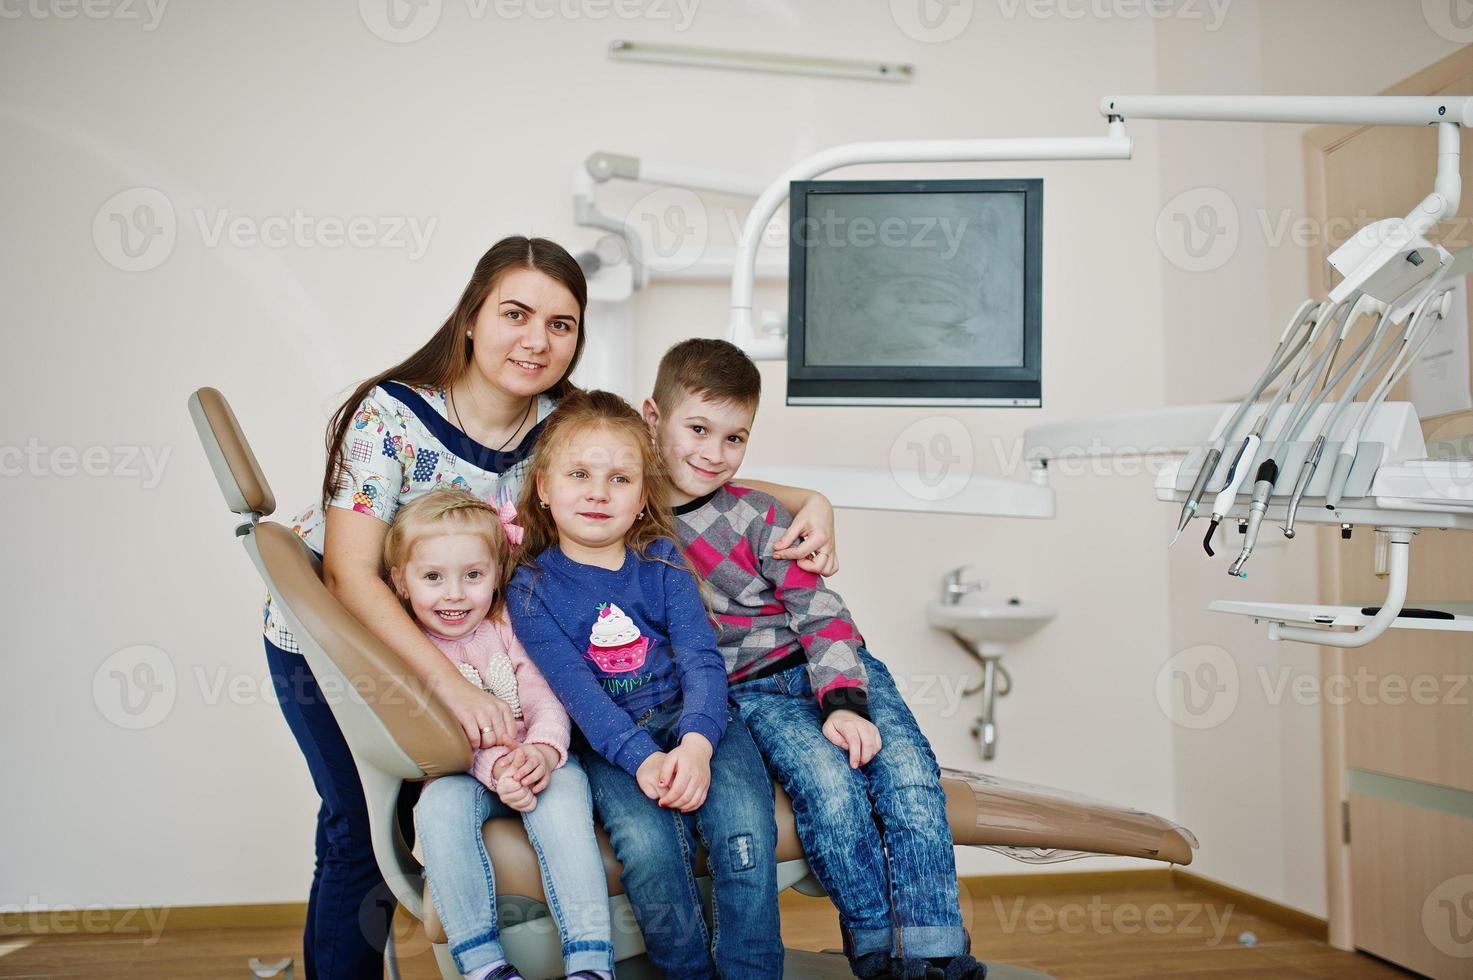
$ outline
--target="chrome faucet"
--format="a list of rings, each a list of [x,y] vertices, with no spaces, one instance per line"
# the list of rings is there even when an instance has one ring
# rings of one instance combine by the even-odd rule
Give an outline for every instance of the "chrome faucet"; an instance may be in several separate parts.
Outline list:
[[[972,592],[983,592],[987,587],[987,583],[979,580],[968,581],[964,582],[962,578],[963,573],[972,566],[968,564],[953,569],[946,574],[943,586],[942,603],[949,605],[958,604],[963,596]]]

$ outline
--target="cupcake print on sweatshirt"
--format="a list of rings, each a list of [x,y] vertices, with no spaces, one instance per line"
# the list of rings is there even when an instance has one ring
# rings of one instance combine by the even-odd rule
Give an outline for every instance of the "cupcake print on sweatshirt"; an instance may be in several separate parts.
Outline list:
[[[614,603],[602,603],[597,606],[598,615],[591,630],[590,643],[587,654],[601,670],[607,673],[623,673],[637,670],[645,664],[650,641],[641,635],[637,625]]]

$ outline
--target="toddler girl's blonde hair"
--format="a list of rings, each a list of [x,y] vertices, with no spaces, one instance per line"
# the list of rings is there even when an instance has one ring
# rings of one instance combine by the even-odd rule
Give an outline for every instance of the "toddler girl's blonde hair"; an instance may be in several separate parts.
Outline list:
[[[453,533],[466,533],[482,535],[498,568],[491,571],[492,580],[499,580],[511,550],[495,509],[462,487],[445,486],[430,491],[399,508],[384,541],[383,563],[386,574],[404,568],[417,541],[430,536]],[[504,590],[498,588],[487,618],[497,618],[504,607]]]

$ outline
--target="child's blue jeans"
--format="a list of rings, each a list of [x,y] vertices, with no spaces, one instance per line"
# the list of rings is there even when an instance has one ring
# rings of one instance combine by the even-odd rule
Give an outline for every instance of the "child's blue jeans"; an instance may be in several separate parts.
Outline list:
[[[426,786],[415,809],[416,833],[422,844],[432,898],[458,968],[463,974],[505,958],[499,939],[494,874],[481,831],[484,823],[492,816],[520,816],[539,860],[547,904],[559,931],[566,970],[614,970],[606,879],[594,832],[588,780],[573,758],[554,772],[532,811],[520,814],[505,805],[494,792],[466,773],[437,778]]]
[[[803,664],[764,678],[731,684],[730,694],[774,775],[792,799],[797,830],[811,868],[828,893],[853,944],[854,957],[884,950],[901,957],[949,957],[964,953],[967,943],[960,910],[953,843],[936,758],[886,667],[861,647],[858,655],[868,675],[869,713],[882,738],[882,749],[866,766],[851,769],[848,752],[831,743],[822,732],[822,715]]]
[[[780,936],[775,863],[776,834],[772,783],[757,749],[739,717],[730,709],[727,730],[710,759],[711,783],[704,805],[692,815],[664,808],[644,795],[634,777],[584,746],[582,757],[592,787],[594,803],[623,868],[622,879],[651,960],[664,976],[683,980],[781,977],[784,952]],[[665,752],[677,745],[681,698],[643,712],[636,720]],[[709,934],[692,865],[698,841],[706,850],[713,879],[713,914]]]

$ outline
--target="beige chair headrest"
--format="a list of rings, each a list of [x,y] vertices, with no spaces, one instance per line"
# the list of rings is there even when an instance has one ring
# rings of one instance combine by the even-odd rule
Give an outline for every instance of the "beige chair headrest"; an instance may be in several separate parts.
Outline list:
[[[189,399],[189,410],[211,466],[229,508],[236,514],[267,516],[276,509],[275,498],[230,406],[222,394],[216,389],[205,387],[194,392]]]

